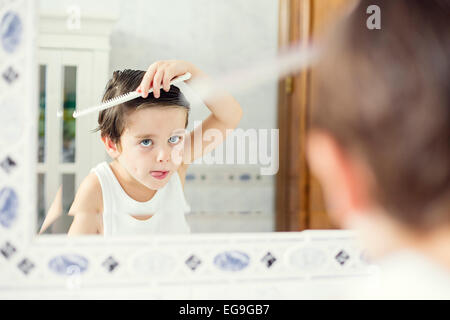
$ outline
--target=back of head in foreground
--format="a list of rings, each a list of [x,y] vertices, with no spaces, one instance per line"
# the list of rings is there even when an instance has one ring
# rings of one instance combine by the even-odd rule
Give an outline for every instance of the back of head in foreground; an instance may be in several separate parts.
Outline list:
[[[314,94],[313,122],[308,139],[308,154],[310,167],[322,184],[330,216],[341,227],[359,230],[372,256],[376,258],[391,256],[395,253],[413,252],[437,268],[445,282],[450,278],[450,18],[450,1],[432,0],[362,1],[347,20],[326,40],[322,57],[315,69],[317,82]],[[366,23],[369,16],[366,11],[369,5],[379,5],[381,16],[381,29],[370,30]],[[450,298],[450,286],[443,294]],[[408,275],[408,269],[400,268],[404,275]],[[421,281],[413,278],[408,281]]]

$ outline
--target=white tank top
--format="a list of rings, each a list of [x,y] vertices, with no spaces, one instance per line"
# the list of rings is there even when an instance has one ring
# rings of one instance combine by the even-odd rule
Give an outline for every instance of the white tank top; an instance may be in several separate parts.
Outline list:
[[[104,236],[118,235],[144,235],[160,233],[190,233],[190,228],[187,223],[184,215],[191,210],[186,201],[178,172],[173,173],[166,185],[157,191],[153,197],[148,202],[140,202],[133,199],[126,194],[107,162],[102,162],[90,170],[97,175],[100,182],[103,196],[103,232]],[[146,220],[139,220],[131,216],[140,214],[145,215],[154,215]]]

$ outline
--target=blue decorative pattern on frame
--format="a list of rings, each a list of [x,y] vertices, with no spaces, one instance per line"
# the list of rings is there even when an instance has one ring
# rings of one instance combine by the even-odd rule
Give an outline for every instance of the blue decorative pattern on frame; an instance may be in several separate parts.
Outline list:
[[[20,44],[22,35],[22,23],[19,17],[16,13],[9,11],[3,17],[0,23],[0,32],[1,42],[3,47],[6,52],[11,54],[14,53],[17,48]]]
[[[214,264],[220,269],[227,271],[233,271],[233,272],[242,270],[248,266],[250,262],[250,258],[246,253],[239,251],[226,251],[219,254],[214,258]]]
[[[0,190],[0,224],[6,228],[10,228],[17,216],[18,208],[18,198],[16,193],[12,188],[6,187]]]
[[[81,274],[87,270],[88,266],[88,260],[82,256],[73,254],[68,255],[62,255],[54,257],[50,260],[48,265],[51,270],[56,273],[62,275],[71,275],[75,273]]]

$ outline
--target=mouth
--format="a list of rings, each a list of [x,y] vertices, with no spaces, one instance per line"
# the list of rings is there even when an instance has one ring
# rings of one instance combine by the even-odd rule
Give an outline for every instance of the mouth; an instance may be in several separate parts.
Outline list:
[[[160,180],[164,179],[168,175],[169,171],[151,171],[150,173],[152,177],[153,177]]]

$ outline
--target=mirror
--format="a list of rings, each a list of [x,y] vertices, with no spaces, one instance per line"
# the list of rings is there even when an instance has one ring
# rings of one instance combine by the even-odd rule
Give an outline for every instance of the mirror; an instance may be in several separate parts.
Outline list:
[[[74,119],[73,112],[77,110],[100,104],[107,83],[114,71],[127,69],[146,70],[154,61],[172,59],[188,60],[214,79],[233,70],[245,69],[248,64],[256,59],[274,58],[278,51],[278,1],[263,1],[150,1],[138,0],[78,1],[42,0],[40,4],[38,41],[39,85],[39,137],[37,167],[38,199],[38,234],[67,234],[74,217],[68,214],[80,185],[93,168],[104,161],[111,162],[98,132],[92,132],[97,126],[98,112]],[[277,102],[278,79],[274,78],[261,84],[245,83],[241,90],[230,92],[243,109],[243,115],[236,130],[217,149],[192,163],[187,169],[184,186],[184,195],[190,210],[185,217],[191,233],[212,232],[270,232],[275,230],[275,179],[278,167]],[[211,114],[196,91],[182,82],[179,86],[191,106],[187,131],[191,131]]]

